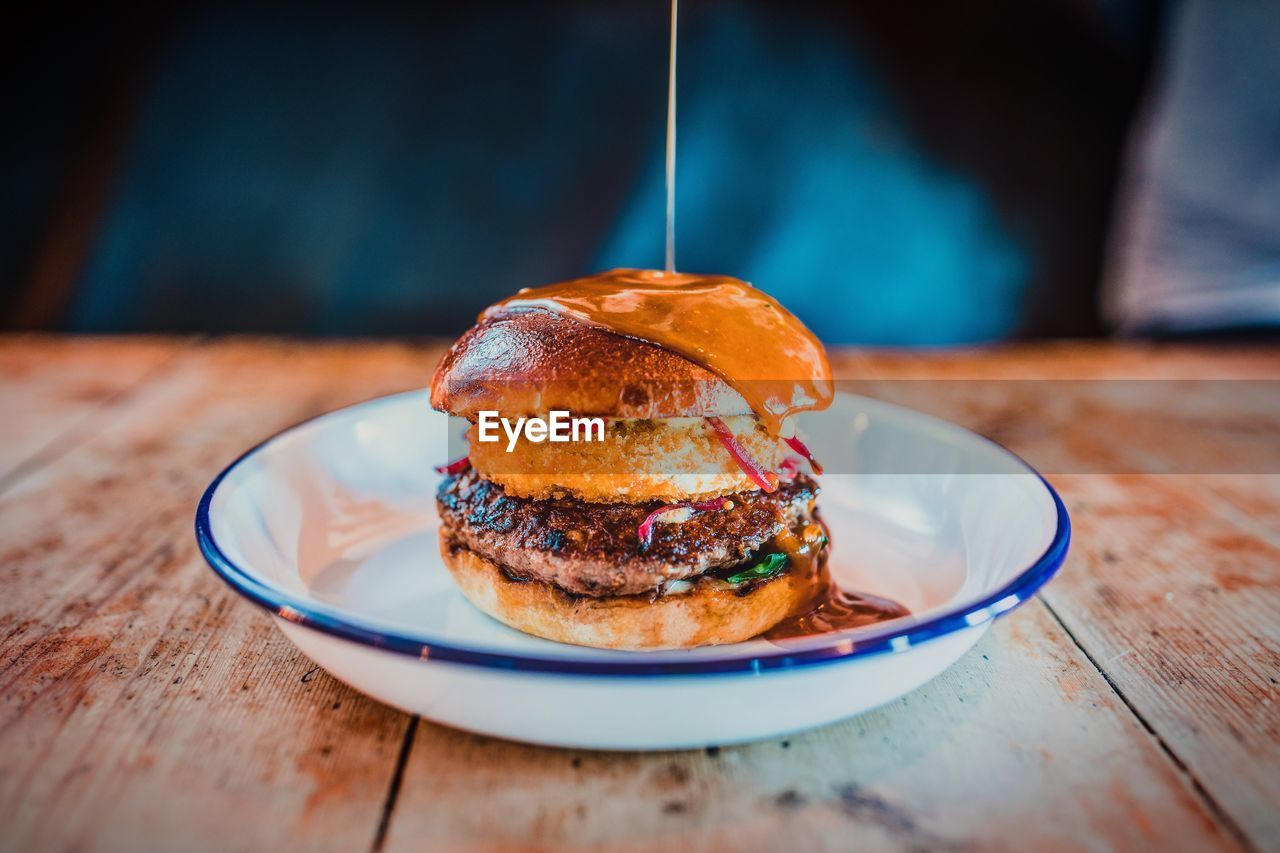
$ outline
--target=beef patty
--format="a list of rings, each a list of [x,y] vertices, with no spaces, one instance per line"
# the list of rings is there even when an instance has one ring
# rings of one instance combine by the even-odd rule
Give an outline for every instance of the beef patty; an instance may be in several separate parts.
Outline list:
[[[803,474],[783,484],[772,494],[753,491],[730,496],[735,506],[729,510],[698,512],[681,524],[656,524],[648,547],[642,548],[636,531],[646,516],[662,504],[589,503],[570,498],[538,500],[512,497],[499,486],[470,469],[442,482],[436,499],[444,528],[441,532],[450,547],[465,547],[502,567],[516,578],[544,580],[574,593],[592,596],[627,595],[658,591],[665,583],[740,564],[784,530],[796,530],[811,522],[818,485]]]

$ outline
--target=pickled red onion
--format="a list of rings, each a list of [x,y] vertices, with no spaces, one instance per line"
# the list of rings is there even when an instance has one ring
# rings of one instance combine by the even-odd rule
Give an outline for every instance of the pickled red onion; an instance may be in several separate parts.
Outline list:
[[[438,473],[445,475],[454,475],[466,470],[470,467],[469,456],[463,456],[451,462],[438,466],[434,466],[434,470]]]
[[[651,540],[654,526],[665,514],[684,509],[692,511],[703,511],[722,510],[731,508],[733,502],[728,498],[718,498],[710,500],[697,502],[685,502],[661,506],[646,516],[637,529],[637,533],[641,543],[641,550],[647,549]]]
[[[808,460],[814,474],[819,475],[823,474],[823,468],[817,461],[804,443],[796,436],[783,439],[792,449]]]
[[[794,455],[788,455],[779,466],[780,475],[784,480],[789,481],[794,480],[795,476],[799,473],[799,466],[805,461],[801,457]]]
[[[767,494],[777,490],[777,476],[771,472],[768,472],[753,459],[741,445],[734,434],[720,418],[716,417],[705,418],[715,431],[718,438],[746,475]]]

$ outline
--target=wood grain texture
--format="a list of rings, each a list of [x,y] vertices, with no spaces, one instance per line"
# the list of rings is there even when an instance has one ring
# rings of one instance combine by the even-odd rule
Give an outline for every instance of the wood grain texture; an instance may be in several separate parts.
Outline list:
[[[13,849],[156,849],[181,841],[185,849],[360,849],[373,840],[408,718],[339,686],[300,657],[257,610],[242,601],[205,568],[194,547],[190,522],[196,497],[213,474],[247,445],[296,420],[368,396],[414,386],[427,373],[433,354],[398,347],[360,348],[361,359],[350,348],[249,344],[197,347],[137,394],[125,414],[101,432],[0,496],[0,816],[4,846]]]
[[[1045,600],[1134,708],[1250,838],[1280,843],[1280,626],[1280,546],[1217,511],[1217,499],[1204,497],[1209,476],[1134,476],[1060,478],[1079,541],[1074,571],[1044,591]]]
[[[976,650],[935,682],[882,710],[800,737],[710,752],[623,756],[525,747],[421,724],[342,687],[298,655],[259,611],[236,597],[199,561],[189,529],[196,498],[213,474],[241,450],[287,424],[327,409],[425,383],[439,350],[391,345],[0,338],[1,401],[23,418],[5,418],[0,465],[22,465],[22,475],[0,485],[0,849],[262,849],[368,849],[383,836],[388,849],[453,846],[473,849],[607,844],[628,848],[925,849],[1039,847],[1075,849],[1280,849],[1277,661],[1280,583],[1280,478],[1272,474],[1137,476],[1105,472],[1116,437],[1134,428],[1134,408],[1121,399],[1081,419],[1033,380],[1277,378],[1280,360],[1274,350],[1071,344],[926,353],[836,352],[837,372],[984,431],[1030,457],[1048,459],[1077,525],[1072,555],[1044,597],[995,626]],[[923,395],[898,379],[1032,380]],[[1149,437],[1181,450],[1174,435]]]
[[[0,336],[0,440],[0,485],[12,476],[21,465],[51,458],[75,442],[76,438],[100,429],[105,412],[188,343],[173,339],[64,338],[36,335]]]
[[[1074,520],[1074,541],[1067,568],[1042,594],[1058,618],[1173,757],[1190,772],[1237,833],[1266,849],[1280,848],[1280,638],[1280,468],[1265,454],[1280,452],[1280,400],[1275,393],[1218,396],[1212,383],[1192,386],[1208,399],[1176,398],[1181,386],[1173,382],[1135,385],[1128,380],[1280,380],[1280,359],[1275,350],[1143,346],[1060,345],[1056,347],[959,355],[938,359],[908,354],[869,362],[874,386],[998,440],[1050,472]],[[954,384],[948,399],[920,394],[938,389],[895,380],[939,377],[973,380]],[[1184,466],[1195,474],[1113,473]],[[1247,440],[1199,441],[1216,429]],[[1179,419],[1208,429],[1195,434],[1178,429]],[[1217,469],[1246,472],[1253,465],[1268,473],[1210,473]],[[1009,379],[1032,380],[1026,384],[1003,384]]]
[[[387,850],[543,848],[580,844],[634,849],[869,850],[1027,849],[1078,848],[1215,850],[1235,848],[1178,771],[1042,606],[1035,602],[995,627],[963,661],[922,689],[880,710],[800,736],[720,750],[642,755],[620,755],[519,746],[422,723],[413,744],[387,840]]]

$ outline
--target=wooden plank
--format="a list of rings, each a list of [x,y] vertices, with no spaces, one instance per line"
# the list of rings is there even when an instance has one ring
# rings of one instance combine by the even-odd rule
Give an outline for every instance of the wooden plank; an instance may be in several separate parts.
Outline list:
[[[802,736],[705,752],[618,755],[520,746],[422,723],[412,746],[387,838],[386,850],[548,848],[563,844],[615,846],[638,850],[663,849],[909,850],[978,849],[1234,849],[1236,844],[1207,811],[1186,777],[1176,768],[1041,604],[1033,602],[996,626],[968,656],[934,682],[883,709]]]
[[[843,354],[834,359],[848,389],[956,422],[1013,449],[1043,473],[1280,473],[1280,362],[1280,351],[1094,346],[1062,345],[1032,349],[1015,348],[959,353],[953,358],[932,354]]]
[[[1118,399],[1103,386],[1074,388],[1056,381],[1019,388],[1023,400],[1010,399],[1006,383],[960,382],[948,393],[923,395],[937,386],[893,387],[894,392],[916,395],[915,405],[977,429],[1051,471],[1074,519],[1073,560],[1043,595],[1055,614],[1177,760],[1184,764],[1226,818],[1260,848],[1280,844],[1280,629],[1280,480],[1274,461],[1277,409],[1275,397],[1217,396],[1213,404],[1171,398],[1177,387],[1124,388],[1139,399]],[[995,351],[939,361],[940,373],[965,379],[1280,379],[1280,355],[1273,349],[1135,347],[1057,347],[1031,353]],[[930,376],[929,357],[909,354],[896,360],[873,360],[875,375],[889,378]],[[1090,473],[1160,468],[1211,473],[1154,475]],[[1232,441],[1205,441],[1215,428]],[[1174,412],[1199,431],[1179,429]],[[1248,471],[1252,465],[1268,474],[1212,473]],[[1171,413],[1162,430],[1160,413]]]
[[[0,710],[0,846],[15,849],[152,849],[180,843],[184,849],[354,849],[372,843],[409,718],[348,690],[314,669],[277,634],[263,613],[240,599],[209,571],[196,552],[191,532],[192,509],[206,481],[243,448],[295,420],[360,399],[421,384],[434,364],[435,353],[395,346],[310,346],[237,342],[195,348],[138,393],[114,422],[60,459],[30,474],[0,498]]]
[[[872,350],[847,348],[829,352],[837,378],[850,380],[873,379],[1002,379],[1069,380],[1096,379],[1280,379],[1280,348],[1263,346],[1187,345],[1140,342],[1068,342],[1015,344],[933,350],[901,349]]]
[[[179,339],[125,338],[69,338],[44,335],[9,335],[0,336],[0,410],[6,414],[0,419],[0,484],[13,474],[16,469],[42,455],[47,460],[74,443],[75,437],[94,427],[106,408],[121,401],[128,392],[189,343]]]
[[[1220,513],[1253,530],[1260,536],[1275,544],[1280,544],[1280,476],[1238,474],[1203,478],[1196,484],[1200,495],[1213,495],[1223,502],[1217,507]]]
[[[1204,786],[1223,812],[1261,848],[1280,846],[1280,607],[1280,543],[1246,522],[1223,513],[1210,488],[1241,488],[1243,477],[1167,476],[1078,476],[1058,478],[1076,526],[1075,567],[1043,593],[1055,613],[1100,666],[1139,715]]]
[[[517,746],[422,725],[417,731],[387,841],[391,848],[444,842],[473,847],[610,841],[642,848],[687,841],[699,847],[748,846],[911,848],[975,845],[1231,848],[1236,842],[1210,811],[1217,806],[1263,848],[1276,843],[1258,808],[1272,790],[1275,735],[1257,677],[1276,670],[1264,652],[1277,619],[1257,602],[1272,601],[1267,530],[1278,509],[1274,478],[1155,479],[1155,498],[1144,483],[1101,477],[1061,483],[1088,526],[1048,600],[1122,695],[1122,702],[1040,604],[1024,607],[944,677],[889,708],[803,737],[706,754],[619,756]],[[310,668],[256,611],[227,591],[196,556],[189,529],[195,496],[215,470],[246,446],[292,420],[360,398],[423,384],[435,354],[401,347],[304,346],[232,341],[184,354],[114,413],[106,428],[0,496],[0,847],[150,848],[180,837],[194,848],[363,847],[374,839],[407,718],[360,697]],[[936,356],[857,355],[836,359],[874,376],[932,375],[973,376],[1099,375],[1180,370],[1265,374],[1276,361],[1248,351],[1217,356],[1143,348],[1067,347]],[[1137,643],[1152,591],[1143,560],[1196,604],[1154,615],[1180,638],[1167,646]],[[1240,588],[1213,606],[1194,569],[1222,552],[1257,586]],[[1014,440],[1050,446],[1056,437],[1034,431],[1035,411],[1006,420]],[[1123,589],[1079,599],[1089,606],[1106,597],[1106,620],[1079,605],[1077,590],[1112,576]],[[1218,623],[1231,607],[1245,608],[1247,628],[1230,634]],[[1072,452],[1098,452],[1082,428]],[[1176,676],[1144,685],[1162,664]],[[1136,524],[1117,508],[1137,502]],[[1170,536],[1153,561],[1144,549]],[[1155,522],[1165,505],[1174,508],[1164,527]],[[1230,767],[1243,767],[1239,781],[1224,778]]]

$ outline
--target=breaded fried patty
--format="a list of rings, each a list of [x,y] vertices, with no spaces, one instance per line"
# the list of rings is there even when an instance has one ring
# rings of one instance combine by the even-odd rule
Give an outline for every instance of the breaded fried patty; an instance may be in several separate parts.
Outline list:
[[[547,581],[573,593],[591,596],[631,595],[656,591],[669,582],[740,564],[784,531],[796,531],[811,523],[818,487],[813,480],[801,475],[768,494],[756,490],[732,495],[733,509],[699,512],[683,523],[655,525],[649,546],[643,548],[636,531],[641,523],[660,504],[588,503],[571,498],[535,500],[508,495],[501,486],[470,470],[442,481],[437,497],[444,540],[477,553],[517,577]]]
[[[468,433],[471,464],[487,479],[500,483],[508,495],[531,498],[572,497],[597,503],[701,500],[757,488],[725,449],[704,417],[657,420],[608,419],[605,441],[592,443],[521,443],[510,452],[505,439],[498,442],[479,442],[475,426]],[[766,470],[774,471],[783,456],[782,446],[751,414],[722,418],[744,450]]]

